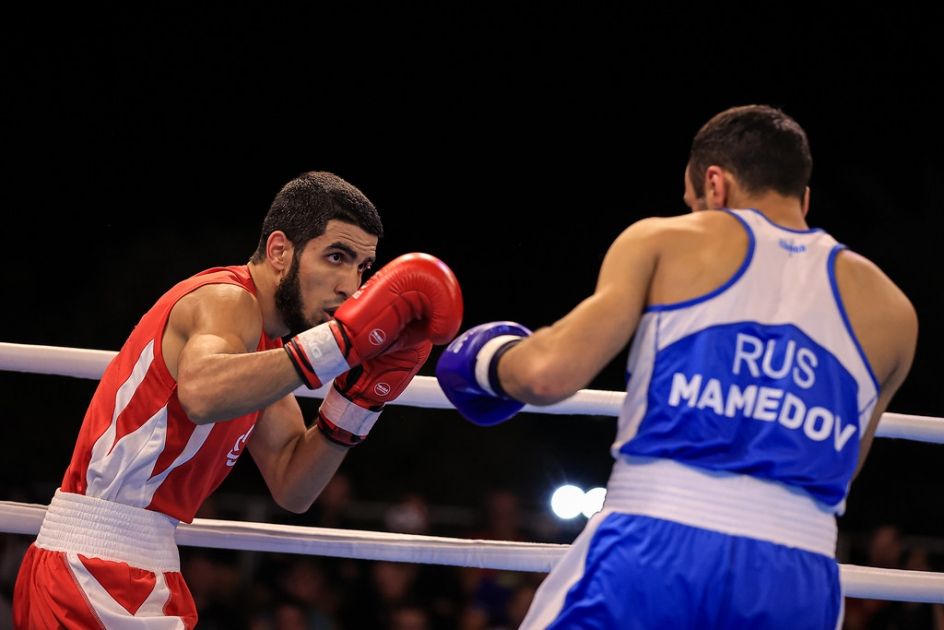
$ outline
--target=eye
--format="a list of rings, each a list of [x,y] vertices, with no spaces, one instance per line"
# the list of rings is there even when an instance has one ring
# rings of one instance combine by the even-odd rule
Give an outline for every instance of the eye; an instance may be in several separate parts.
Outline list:
[[[359,267],[359,272],[363,274],[364,273],[368,271],[372,268],[372,263],[370,262],[364,262],[366,263],[362,263]]]
[[[336,264],[340,264],[344,260],[343,254],[338,252],[334,252],[327,255],[327,259],[331,262]]]

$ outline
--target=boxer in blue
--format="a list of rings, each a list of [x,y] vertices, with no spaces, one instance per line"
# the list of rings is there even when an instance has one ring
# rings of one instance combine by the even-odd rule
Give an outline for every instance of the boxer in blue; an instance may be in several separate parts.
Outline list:
[[[917,317],[908,299],[877,266],[806,223],[812,162],[805,132],[791,117],[770,106],[744,106],[716,114],[695,136],[685,174],[685,202],[694,212],[685,216],[645,219],[630,226],[613,243],[604,260],[595,292],[559,321],[534,333],[514,322],[495,322],[474,327],[451,343],[437,365],[437,378],[450,400],[467,419],[485,426],[508,420],[526,404],[546,405],[565,399],[587,385],[633,337],[628,362],[627,397],[619,418],[606,501],[539,589],[521,628],[837,628],[842,623],[842,596],[835,553],[837,523],[851,482],[866,457],[879,419],[910,368],[916,343]]]

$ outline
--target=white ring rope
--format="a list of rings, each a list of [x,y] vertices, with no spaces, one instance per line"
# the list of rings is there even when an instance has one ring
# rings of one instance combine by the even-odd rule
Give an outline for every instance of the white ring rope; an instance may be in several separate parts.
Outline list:
[[[179,545],[254,551],[272,552],[460,566],[519,571],[548,572],[567,549],[568,545],[464,539],[228,521],[211,519],[194,519],[193,524],[180,524],[176,537]],[[843,593],[850,597],[936,603],[944,603],[944,573],[882,569],[852,565],[840,565]],[[0,370],[59,375],[93,379],[99,379],[116,352],[20,344],[0,342]],[[583,415],[618,415],[625,393],[583,389],[567,401],[547,407],[525,407],[526,412]],[[920,416],[885,413],[876,435],[944,444],[944,419]],[[39,531],[47,506],[0,501],[0,532],[35,535]],[[416,377],[396,404],[432,408],[452,408],[433,377]],[[301,396],[322,398],[325,388],[314,391],[301,388],[296,393]]]
[[[0,370],[56,375],[92,379],[100,379],[109,361],[118,353],[112,351],[93,350],[0,342]],[[544,407],[526,406],[524,412],[570,415],[593,415],[618,416],[625,397],[625,392],[594,390],[582,390],[570,398],[560,403]],[[944,444],[944,418],[892,413],[884,413],[875,436]],[[453,409],[434,378],[417,376],[393,404],[428,408]],[[296,396],[322,398],[328,386],[313,391],[303,387],[295,391]]]
[[[175,538],[180,545],[251,551],[285,553],[456,566],[515,571],[548,572],[567,549],[569,545],[450,538],[377,532],[280,525],[198,518],[191,524],[180,524]],[[944,573],[883,569],[844,564],[839,567],[843,593],[848,597],[935,603],[944,603]],[[0,529],[12,533],[35,535],[39,530],[47,507],[42,505],[0,501]]]

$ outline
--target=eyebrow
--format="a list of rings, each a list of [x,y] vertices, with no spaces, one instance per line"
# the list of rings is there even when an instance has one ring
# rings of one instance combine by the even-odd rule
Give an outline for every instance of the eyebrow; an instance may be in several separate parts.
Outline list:
[[[327,249],[336,249],[343,252],[353,260],[357,260],[358,256],[357,252],[355,250],[345,243],[337,241],[329,245]],[[375,259],[373,256],[365,258],[364,262],[373,263]]]

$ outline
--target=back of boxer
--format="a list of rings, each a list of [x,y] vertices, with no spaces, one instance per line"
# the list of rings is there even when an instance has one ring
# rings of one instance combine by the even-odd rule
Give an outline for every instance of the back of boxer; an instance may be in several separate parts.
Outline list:
[[[494,424],[513,416],[525,403],[549,404],[568,397],[587,384],[633,338],[629,356],[627,392],[612,450],[615,461],[603,510],[595,515],[538,591],[522,628],[620,627],[755,628],[830,628],[842,625],[841,593],[835,557],[836,523],[852,480],[865,459],[879,419],[909,370],[916,342],[917,318],[909,300],[873,263],[847,250],[826,233],[806,226],[811,162],[805,131],[782,111],[766,106],[747,106],[719,113],[696,134],[685,175],[685,202],[694,212],[686,216],[643,220],[629,227],[612,245],[602,265],[595,293],[554,325],[533,333],[509,321],[473,327],[449,345],[436,368],[439,381],[459,412],[478,424]]]
[[[310,172],[293,179],[278,193],[264,221],[259,247],[247,265],[211,269],[175,285],[145,314],[104,374],[82,424],[70,466],[19,572],[14,597],[14,622],[17,628],[79,628],[102,627],[192,628],[198,619],[195,605],[180,574],[174,531],[178,521],[189,521],[248,448],[277,503],[297,513],[308,508],[337,469],[349,447],[363,441],[385,405],[400,394],[428,357],[432,344],[449,341],[459,327],[462,304],[458,285],[448,267],[429,255],[410,254],[390,262],[361,287],[363,273],[372,265],[382,228],[376,209],[360,191],[331,173]],[[334,379],[334,383],[321,406],[318,420],[308,430],[293,392],[300,384],[315,388]],[[284,347],[280,338],[295,333]]]

